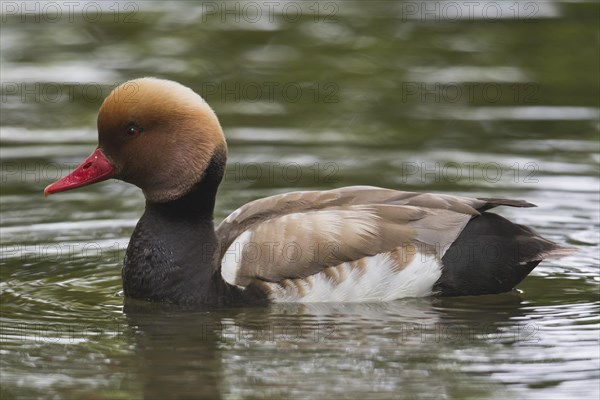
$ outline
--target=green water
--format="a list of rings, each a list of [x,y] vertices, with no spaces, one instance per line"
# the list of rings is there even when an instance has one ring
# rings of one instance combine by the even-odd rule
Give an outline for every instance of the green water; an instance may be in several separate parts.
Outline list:
[[[1,398],[99,399],[166,398],[495,399],[598,399],[599,394],[599,225],[599,7],[597,2],[385,2],[218,2],[174,2],[35,3],[3,2],[0,28],[1,96],[1,294],[0,346]],[[313,304],[192,312],[124,300],[121,293],[120,265],[132,228],[144,209],[140,190],[115,180],[44,199],[43,187],[73,169],[96,144],[95,120],[98,107],[111,88],[127,79],[151,75],[177,80],[200,92],[216,110],[229,140],[229,167],[217,199],[216,222],[249,200],[292,190],[325,189],[355,184],[486,197],[523,198],[538,205],[537,209],[504,209],[498,211],[518,223],[530,225],[551,240],[578,246],[579,252],[561,260],[544,262],[512,293],[478,297],[406,299],[383,304]]]

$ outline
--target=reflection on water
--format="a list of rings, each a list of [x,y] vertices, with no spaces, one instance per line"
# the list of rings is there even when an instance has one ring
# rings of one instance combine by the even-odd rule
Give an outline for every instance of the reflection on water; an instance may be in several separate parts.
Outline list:
[[[330,398],[598,398],[599,242],[598,48],[592,37],[598,11],[596,2],[359,2],[282,2],[271,9],[261,2],[217,2],[98,2],[99,12],[74,9],[73,19],[40,10],[21,19],[18,3],[3,3],[0,61],[2,65],[1,159],[0,358],[1,398],[320,398],[326,392]],[[578,246],[579,252],[562,260],[542,263],[513,293],[481,297],[409,299],[383,304],[311,304],[217,310],[184,310],[122,299],[119,267],[131,232],[143,209],[143,197],[136,188],[114,181],[44,200],[42,188],[74,168],[96,145],[95,118],[100,102],[118,82],[147,74],[178,80],[200,92],[217,111],[229,140],[229,166],[218,198],[217,221],[249,200],[291,190],[322,189],[359,184],[487,197],[524,198],[540,206],[536,209],[499,211],[516,222],[532,226],[549,239]]]
[[[236,397],[248,394],[277,398],[295,392],[311,398],[326,390],[341,395],[350,392],[365,398],[396,398],[398,390],[444,397],[497,396],[506,392],[501,383],[533,386],[554,389],[565,370],[559,367],[577,358],[584,370],[574,374],[584,379],[595,371],[594,362],[585,355],[587,350],[560,349],[555,346],[567,333],[558,313],[565,315],[552,306],[534,307],[525,304],[518,294],[478,297],[475,308],[473,299],[411,299],[381,304],[328,304],[274,305],[266,310],[246,309],[202,313],[186,312],[135,302],[126,305],[127,324],[135,332],[137,353],[143,366],[144,393],[147,398],[158,398],[174,391],[201,398]],[[579,346],[596,346],[595,328],[583,326],[577,333]],[[594,314],[594,305],[586,303],[568,307],[580,316]],[[551,354],[546,350],[549,345],[555,349]],[[496,384],[488,381],[492,375]],[[175,370],[186,374],[172,374]]]

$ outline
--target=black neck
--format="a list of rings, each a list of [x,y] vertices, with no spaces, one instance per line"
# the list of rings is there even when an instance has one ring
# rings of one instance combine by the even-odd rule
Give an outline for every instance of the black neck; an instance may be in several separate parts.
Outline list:
[[[215,258],[218,253],[218,240],[215,234],[213,222],[213,213],[217,189],[223,175],[225,164],[224,155],[215,155],[201,180],[185,195],[173,201],[162,203],[147,202],[145,211],[135,229],[128,247],[122,272],[124,292],[127,297],[179,304],[218,304],[230,302],[231,295],[229,286],[222,280]]]

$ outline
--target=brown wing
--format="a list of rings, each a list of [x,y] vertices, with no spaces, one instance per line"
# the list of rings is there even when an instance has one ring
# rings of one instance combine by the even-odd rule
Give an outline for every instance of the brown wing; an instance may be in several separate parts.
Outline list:
[[[228,282],[240,286],[246,286],[256,279],[273,282],[291,278],[303,278],[317,273],[328,267],[401,248],[406,252],[433,253],[440,258],[472,217],[479,214],[478,209],[504,204],[516,206],[529,206],[525,202],[477,199],[463,197],[398,191],[372,187],[357,186],[325,191],[294,192],[261,199],[247,204],[235,211],[221,223],[217,229],[221,251],[220,256],[222,277]]]

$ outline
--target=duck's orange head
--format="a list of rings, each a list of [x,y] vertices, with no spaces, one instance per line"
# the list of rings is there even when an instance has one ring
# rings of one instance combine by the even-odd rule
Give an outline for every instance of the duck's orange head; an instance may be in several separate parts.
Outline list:
[[[99,147],[77,168],[69,175],[45,188],[45,195],[68,190],[113,178],[120,179],[140,187],[149,202],[163,202],[176,199],[186,193],[203,178],[208,165],[216,159],[224,165],[227,149],[224,134],[215,113],[201,97],[190,89],[176,82],[153,78],[140,78],[123,83],[112,91],[104,101],[99,111],[97,123]]]

